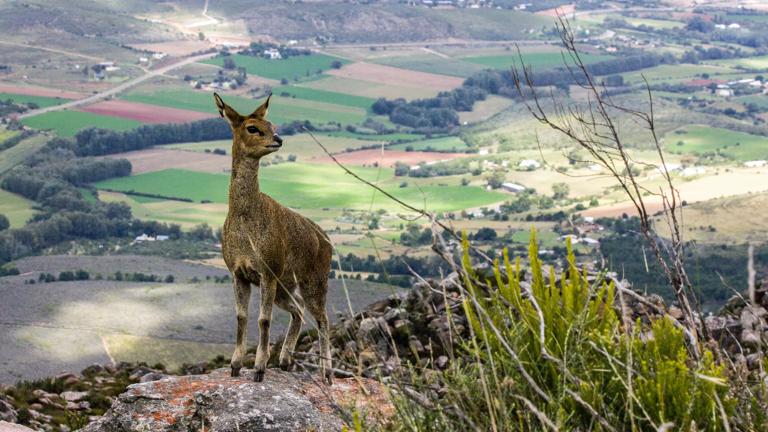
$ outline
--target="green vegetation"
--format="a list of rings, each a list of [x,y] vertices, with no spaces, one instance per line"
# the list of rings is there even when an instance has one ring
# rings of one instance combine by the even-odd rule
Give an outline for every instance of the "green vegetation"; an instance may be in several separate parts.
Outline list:
[[[274,60],[258,57],[236,54],[229,56],[221,56],[204,62],[222,67],[226,58],[232,59],[237,67],[244,67],[248,74],[256,75],[268,78],[280,80],[284,78],[290,80],[296,78],[301,79],[315,75],[320,71],[324,71],[330,69],[333,62],[338,61],[344,64],[349,62],[340,58],[320,54],[316,54],[305,56],[294,56],[286,59]]]
[[[535,70],[549,69],[563,66],[563,55],[559,52],[530,52],[522,54],[523,62],[526,67],[530,66]],[[508,70],[514,65],[520,67],[520,60],[517,54],[511,53],[507,55],[496,55],[469,57],[462,58],[462,60],[495,69]],[[614,57],[605,55],[585,54],[581,54],[582,60],[587,64],[614,59]],[[568,64],[573,63],[568,58]]]
[[[690,154],[702,157],[713,156],[721,156],[740,161],[768,159],[768,149],[766,145],[768,138],[730,130],[698,125],[685,127],[665,136],[665,149],[671,153]]]
[[[67,100],[59,98],[36,96],[27,95],[11,93],[6,93],[0,92],[0,100],[4,101],[9,99],[16,104],[34,104],[41,108],[58,105],[68,101]]]
[[[57,135],[65,137],[72,137],[80,130],[84,128],[93,127],[116,130],[129,130],[141,125],[142,123],[137,121],[128,119],[94,114],[86,112],[74,111],[57,111],[23,119],[22,123],[30,127],[43,130],[50,129],[54,131]]]
[[[343,124],[355,124],[363,122],[366,117],[366,109],[358,107],[283,97],[276,93],[271,102],[268,117],[270,121],[280,124],[298,120],[308,120],[313,123],[318,124],[333,122],[339,122]],[[130,93],[122,98],[130,101],[210,113],[216,113],[216,108],[212,96],[207,93],[197,92],[190,90],[162,90],[153,92]],[[249,114],[255,110],[261,102],[260,100],[231,96],[225,96],[225,102],[243,114]]]
[[[372,201],[372,192],[370,188],[347,175],[336,166],[328,164],[285,163],[262,168],[260,174],[261,190],[287,206],[300,209],[328,208],[369,209]],[[149,193],[166,196],[191,199],[198,202],[206,200],[215,203],[227,203],[229,176],[170,169],[145,174],[102,181],[95,184],[97,188],[125,192]],[[427,185],[417,188],[399,188],[393,177],[393,169],[355,168],[357,174],[370,181],[376,181],[377,177],[388,180],[383,185],[387,191],[412,205],[419,207],[425,206],[431,211],[452,211],[491,204],[503,200],[507,195],[496,192],[490,192],[478,187],[443,186]],[[397,211],[403,210],[379,193],[373,200],[373,207]]]
[[[287,93],[289,96],[301,99],[327,103],[362,108],[368,110],[375,101],[375,99],[366,97],[353,95],[330,91],[320,90],[308,87],[294,86],[281,86],[272,89],[274,96],[283,96],[283,93]]]
[[[393,150],[420,151],[451,152],[465,152],[468,148],[467,144],[460,138],[455,136],[450,136],[448,137],[438,138],[420,141],[396,144],[388,147],[388,149]]]
[[[0,174],[3,174],[15,166],[23,162],[28,157],[43,147],[48,140],[46,136],[40,135],[36,135],[23,140],[14,146],[0,152]]]
[[[719,363],[710,348],[701,346],[702,355],[698,360],[689,355],[684,332],[663,316],[650,322],[624,323],[616,312],[617,288],[611,283],[590,283],[578,267],[569,241],[567,276],[560,280],[544,275],[543,265],[539,260],[535,237],[531,237],[529,252],[531,288],[523,288],[520,261],[511,264],[505,249],[502,263],[496,262],[491,280],[472,271],[466,240],[464,261],[466,296],[462,309],[453,313],[466,316],[471,331],[466,339],[454,336],[457,345],[450,358],[465,358],[471,361],[451,361],[447,370],[433,374],[421,374],[421,368],[412,369],[413,388],[424,388],[436,380],[446,385],[439,397],[427,395],[428,403],[417,404],[405,396],[397,397],[397,423],[405,430],[578,430],[588,424],[590,430],[656,430],[658,425],[671,423],[678,430],[721,431],[725,421],[735,426],[741,418],[746,428],[760,424],[765,418],[758,403],[745,399],[740,404],[739,393],[746,390],[737,378],[730,382],[725,363]]]
[[[11,228],[17,228],[23,226],[36,212],[33,208],[34,202],[13,193],[0,189],[0,214],[4,215],[8,218]]]
[[[373,59],[372,61],[379,64],[430,73],[435,73],[466,78],[484,69],[483,65],[465,61],[460,58],[444,58],[431,55],[425,53],[425,55],[396,57],[384,57]]]

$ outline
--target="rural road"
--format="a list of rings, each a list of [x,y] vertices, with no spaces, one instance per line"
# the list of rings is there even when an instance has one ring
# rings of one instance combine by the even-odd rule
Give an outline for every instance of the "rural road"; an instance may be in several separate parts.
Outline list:
[[[125,82],[117,86],[81,99],[54,106],[29,111],[19,116],[19,119],[27,118],[51,112],[63,110],[93,103],[98,101],[118,94],[141,83],[153,78],[167,73],[173,70],[186,65],[210,58],[218,54],[216,53],[209,53],[185,58],[173,64],[149,71],[138,77]]]

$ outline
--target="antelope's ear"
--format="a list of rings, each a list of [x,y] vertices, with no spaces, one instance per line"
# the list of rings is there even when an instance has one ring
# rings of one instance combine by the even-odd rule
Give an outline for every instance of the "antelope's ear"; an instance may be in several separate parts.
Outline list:
[[[227,120],[227,121],[233,129],[239,126],[243,122],[243,117],[235,110],[225,103],[220,96],[216,93],[214,93],[214,98],[220,115]]]
[[[272,94],[270,93],[267,98],[265,102],[252,113],[251,116],[252,117],[263,119],[266,118],[268,112],[269,104]]]

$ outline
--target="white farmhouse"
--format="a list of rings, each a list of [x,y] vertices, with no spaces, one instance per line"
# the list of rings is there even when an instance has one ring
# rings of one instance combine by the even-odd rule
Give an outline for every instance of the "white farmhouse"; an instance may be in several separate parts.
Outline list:
[[[525,160],[520,161],[518,167],[522,169],[529,170],[534,170],[539,168],[540,167],[540,163],[538,161],[529,159],[525,159]]]
[[[501,188],[506,191],[514,193],[520,193],[524,192],[526,188],[523,186],[515,183],[505,182],[506,183],[502,183]]]
[[[267,58],[274,60],[275,59],[282,59],[282,55],[281,55],[280,51],[274,48],[270,48],[265,50],[264,49],[263,56]]]

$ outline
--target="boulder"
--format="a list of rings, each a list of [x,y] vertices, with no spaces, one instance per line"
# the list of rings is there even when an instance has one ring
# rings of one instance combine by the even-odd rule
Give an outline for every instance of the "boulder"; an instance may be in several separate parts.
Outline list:
[[[34,432],[34,430],[22,425],[11,423],[1,420],[0,421],[0,432]]]
[[[134,384],[121,394],[106,414],[82,430],[88,432],[147,431],[176,431],[203,430],[214,432],[245,431],[296,431],[300,430],[333,431],[341,430],[344,424],[340,415],[334,407],[355,405],[357,409],[365,410],[368,403],[378,412],[392,412],[383,388],[374,380],[336,379],[332,387],[325,387],[312,375],[268,369],[263,382],[254,382],[251,370],[243,371],[240,377],[230,377],[230,369],[216,369],[205,375],[174,376],[157,381]]]

